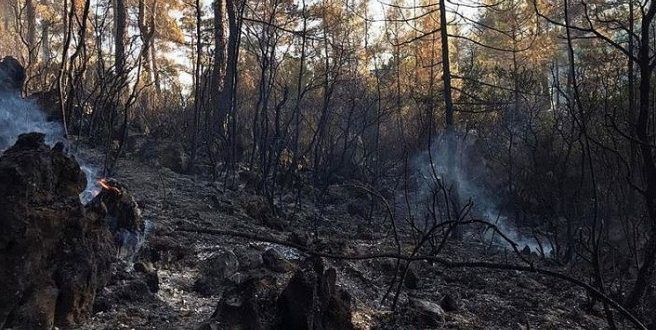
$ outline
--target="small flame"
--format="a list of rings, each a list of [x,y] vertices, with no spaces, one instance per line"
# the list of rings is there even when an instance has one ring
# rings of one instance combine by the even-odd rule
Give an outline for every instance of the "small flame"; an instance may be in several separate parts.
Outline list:
[[[121,191],[117,188],[111,185],[111,183],[106,179],[100,179],[98,182],[100,186],[104,189],[114,192],[120,195],[121,193]]]

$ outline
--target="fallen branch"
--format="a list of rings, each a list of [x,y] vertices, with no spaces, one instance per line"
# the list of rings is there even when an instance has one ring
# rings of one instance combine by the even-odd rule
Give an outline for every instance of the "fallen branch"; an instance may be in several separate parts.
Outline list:
[[[622,315],[628,319],[637,329],[647,330],[647,327],[628,310],[614,300],[588,284],[573,277],[558,272],[536,267],[533,265],[526,266],[511,264],[487,262],[483,261],[454,261],[447,259],[434,256],[406,256],[399,253],[389,252],[374,253],[370,254],[342,255],[320,252],[304,246],[281,239],[242,232],[241,231],[223,230],[204,228],[192,228],[178,227],[176,231],[223,236],[229,236],[276,244],[296,249],[309,255],[339,260],[364,260],[386,258],[408,261],[429,261],[437,263],[447,268],[480,268],[500,270],[510,270],[534,273],[540,274],[563,280],[586,290],[588,293],[613,307]]]

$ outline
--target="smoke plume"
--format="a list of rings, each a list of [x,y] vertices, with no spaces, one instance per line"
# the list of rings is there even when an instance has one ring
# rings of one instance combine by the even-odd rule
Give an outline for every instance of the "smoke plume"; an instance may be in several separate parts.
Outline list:
[[[450,137],[457,140],[455,155],[449,155],[447,145],[446,134],[434,139],[434,145],[431,149],[415,157],[412,162],[415,172],[418,176],[417,200],[416,205],[426,205],[431,198],[433,189],[438,185],[438,181],[445,186],[456,191],[452,196],[457,196],[462,207],[470,200],[473,204],[471,215],[475,218],[485,220],[493,224],[521,249],[527,246],[534,252],[540,252],[540,245],[535,238],[526,235],[521,232],[500,205],[501,195],[499,188],[500,181],[490,169],[486,167],[484,158],[475,150],[476,138],[472,136],[464,137]],[[510,247],[509,243],[491,230],[487,230],[483,235],[484,239],[493,244],[506,247]],[[452,171],[447,168],[449,156],[456,157],[455,162],[456,166]],[[548,254],[551,249],[543,245],[544,252]],[[426,217],[426,214],[419,214],[420,217]],[[424,213],[428,211],[424,209]]]
[[[66,142],[63,136],[63,128],[60,123],[47,121],[46,114],[40,110],[37,104],[33,101],[24,99],[13,93],[6,93],[2,92],[0,95],[0,153],[14,144],[20,134],[31,132],[37,132],[45,134],[46,138],[46,143],[52,146],[58,142]],[[87,178],[87,186],[84,192],[80,194],[81,202],[86,203],[92,199],[98,192],[100,188],[97,183],[97,170],[88,162],[76,156],[76,158]]]

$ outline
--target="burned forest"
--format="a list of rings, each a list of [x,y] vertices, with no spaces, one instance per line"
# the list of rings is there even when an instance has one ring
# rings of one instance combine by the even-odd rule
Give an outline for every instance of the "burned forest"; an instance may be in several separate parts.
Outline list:
[[[311,330],[428,329],[656,329],[656,1],[647,0],[0,0],[0,329],[54,330],[175,329],[306,329]]]

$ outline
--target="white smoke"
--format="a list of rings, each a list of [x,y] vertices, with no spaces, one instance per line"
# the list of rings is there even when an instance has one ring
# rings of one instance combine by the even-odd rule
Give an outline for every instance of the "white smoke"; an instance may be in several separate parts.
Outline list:
[[[48,121],[45,113],[39,109],[38,105],[33,101],[24,99],[16,95],[8,93],[0,93],[0,153],[15,144],[19,135],[25,133],[36,132],[45,134],[45,142],[51,146],[58,142],[66,142],[63,136],[63,128],[60,123],[52,121]],[[90,163],[86,162],[78,157],[76,158],[87,178],[87,185],[85,191],[80,194],[81,201],[86,204],[89,201],[99,192],[100,188],[97,183],[97,171]]]
[[[84,191],[80,195],[81,203],[86,204],[91,201],[94,197],[100,193],[101,188],[98,182],[98,169],[94,166],[90,165],[89,161],[84,163],[80,163],[80,168],[85,174],[87,179],[87,183]],[[79,158],[77,162],[80,162]]]
[[[46,138],[46,143],[50,145],[63,140],[63,129],[59,123],[46,121],[46,114],[39,110],[38,107],[34,102],[26,100],[10,94],[2,94],[0,97],[0,150],[5,150],[14,144],[20,134],[32,132],[37,132],[45,134]]]
[[[503,213],[499,203],[499,193],[492,192],[487,183],[497,181],[488,176],[493,174],[485,167],[483,157],[472,150],[476,137],[459,138],[457,146],[456,155],[448,155],[446,136],[442,135],[434,139],[434,145],[431,149],[415,157],[412,163],[415,173],[419,175],[416,205],[426,204],[431,198],[433,189],[440,183],[449,189],[456,189],[461,207],[469,200],[473,203],[471,215],[495,225],[506,237],[518,245],[520,250],[527,246],[532,252],[549,254],[552,249],[539,243],[535,237],[531,237],[522,233],[508,216]],[[510,244],[492,230],[487,230],[483,236],[490,243],[510,248]],[[454,171],[447,171],[447,163],[449,156],[456,157]],[[453,139],[458,139],[454,135]]]

